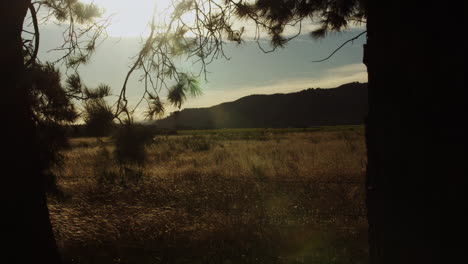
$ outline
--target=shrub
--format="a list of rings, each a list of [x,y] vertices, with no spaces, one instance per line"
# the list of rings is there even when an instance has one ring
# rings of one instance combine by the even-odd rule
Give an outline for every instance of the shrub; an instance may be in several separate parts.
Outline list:
[[[106,148],[102,142],[100,142],[99,150],[95,158],[93,165],[93,171],[94,171],[97,183],[101,185],[113,184],[117,182],[118,175],[113,169],[113,164],[114,162],[109,151]]]
[[[147,157],[145,149],[145,145],[151,142],[154,136],[154,132],[149,128],[141,125],[137,125],[132,123],[126,123],[119,127],[113,137],[116,149],[115,150],[115,157],[117,161],[120,165],[131,164],[135,164],[142,165],[146,161]]]
[[[138,164],[136,166],[128,160],[124,161],[120,160],[120,161],[116,159],[116,154],[112,155],[112,153],[107,149],[102,141],[99,141],[100,148],[96,156],[93,164],[93,168],[95,175],[97,183],[102,186],[111,185],[117,185],[122,187],[126,187],[130,184],[138,183],[142,179],[144,172],[144,168]]]
[[[112,109],[106,102],[103,98],[96,99],[91,99],[85,102],[84,107],[84,120],[86,125],[86,129],[89,136],[101,137],[109,135],[114,124],[113,122],[114,116]]]
[[[206,151],[210,150],[213,144],[212,140],[205,136],[196,136],[198,135],[194,136],[183,138],[182,142],[183,146],[187,149],[189,149],[195,152],[199,152]]]
[[[113,136],[115,147],[114,157],[119,167],[120,181],[121,184],[126,185],[129,183],[137,183],[143,178],[144,164],[147,159],[146,145],[152,142],[155,134],[156,133],[152,127],[142,125],[138,125],[131,122],[127,122],[119,127],[115,134]]]

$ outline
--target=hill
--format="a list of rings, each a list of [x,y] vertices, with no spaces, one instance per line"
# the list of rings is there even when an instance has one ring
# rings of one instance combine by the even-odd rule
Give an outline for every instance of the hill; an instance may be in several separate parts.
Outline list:
[[[206,108],[190,108],[172,113],[169,117],[156,121],[157,126],[163,128],[192,129],[248,128],[262,128],[305,127],[327,125],[348,125],[363,124],[367,109],[367,83],[360,83],[354,82],[330,89],[310,88],[296,93],[263,95],[252,95],[241,98],[233,102],[229,102]]]

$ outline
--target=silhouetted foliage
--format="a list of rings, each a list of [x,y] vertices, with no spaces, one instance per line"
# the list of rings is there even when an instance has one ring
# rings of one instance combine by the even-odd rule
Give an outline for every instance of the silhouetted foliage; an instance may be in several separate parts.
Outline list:
[[[37,140],[40,156],[41,169],[46,177],[44,182],[46,191],[52,194],[58,195],[62,195],[55,182],[55,176],[51,169],[55,167],[56,169],[61,167],[63,159],[61,151],[69,146],[66,134],[66,130],[65,126],[73,122],[78,118],[78,114],[73,104],[61,83],[61,75],[60,71],[50,64],[34,64],[29,71],[29,75],[31,79],[32,87],[30,91],[30,97],[31,105],[36,131]]]
[[[150,102],[148,106],[148,110],[145,112],[145,116],[147,119],[152,120],[155,118],[161,117],[164,115],[165,109],[163,103],[159,97],[159,96],[154,95],[151,93],[149,93],[148,98]]]
[[[72,73],[66,80],[66,88],[67,96],[76,100],[83,101],[83,120],[85,123],[88,136],[93,136],[97,137],[108,136],[112,129],[114,116],[112,108],[104,98],[110,95],[111,89],[109,85],[101,84],[96,88],[90,88],[83,84],[81,77],[76,73]]]
[[[201,89],[197,80],[194,78],[186,74],[181,74],[179,81],[175,85],[171,87],[169,91],[168,98],[169,102],[180,109],[181,105],[186,101],[187,93],[193,97],[201,95]]]
[[[47,121],[61,124],[72,123],[79,117],[72,102],[61,82],[61,76],[60,71],[51,64],[48,63],[44,65],[36,64],[30,69],[30,73],[32,84],[32,89],[30,90],[32,99],[31,104],[32,110],[34,114],[36,122]]]
[[[68,76],[66,83],[67,95],[72,98],[80,100],[85,100],[100,99],[110,95],[111,87],[105,84],[101,84],[96,88],[90,88],[83,84],[80,76],[76,73],[75,73]]]
[[[77,0],[44,0],[34,3],[33,9],[39,9],[39,7],[43,7],[47,8],[49,12],[47,16],[49,18],[53,17],[60,23],[66,27],[69,34],[64,34],[63,38],[64,44],[57,49],[67,53],[54,62],[64,61],[67,67],[76,69],[79,65],[87,63],[98,45],[98,38],[107,36],[105,30],[109,22],[109,19],[98,20],[102,15],[102,11],[95,3],[84,3]],[[35,38],[38,38],[38,32],[36,32]],[[39,48],[36,45],[35,49]]]
[[[113,127],[114,123],[113,124],[114,115],[111,108],[103,98],[99,98],[95,99],[89,99],[84,102],[84,114],[83,118],[86,125],[87,132],[89,136],[101,137],[109,135]]]
[[[365,21],[364,0],[298,0],[258,0],[254,1],[241,1],[236,4],[236,15],[241,18],[254,20],[268,32],[271,38],[271,44],[274,46],[284,46],[288,40],[282,34],[287,24],[299,23],[303,20],[309,19],[316,23],[320,26],[311,32],[311,36],[315,38],[320,38],[324,37],[330,32],[335,31],[339,31],[345,28],[352,22],[361,23]]]

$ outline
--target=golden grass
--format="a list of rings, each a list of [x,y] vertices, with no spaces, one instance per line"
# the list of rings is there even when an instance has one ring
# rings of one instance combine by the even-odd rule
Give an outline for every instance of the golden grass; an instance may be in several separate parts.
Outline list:
[[[98,174],[108,170],[119,176],[119,167],[111,157],[106,158],[102,151],[105,147],[111,154],[113,148],[106,138],[101,144],[95,139],[72,139],[72,148],[65,153],[66,159],[64,168],[59,171],[58,183],[68,198],[64,200],[49,199],[49,208],[56,238],[64,256],[68,258],[81,258],[82,263],[92,263],[88,255],[99,256],[99,263],[112,263],[116,259],[124,259],[130,263],[311,263],[315,261],[339,263],[366,263],[367,226],[364,202],[365,145],[362,132],[340,131],[336,132],[292,133],[271,135],[268,140],[214,140],[208,136],[172,136],[160,138],[147,147],[148,159],[143,168],[143,177],[138,181],[129,179],[114,184],[98,181]]]

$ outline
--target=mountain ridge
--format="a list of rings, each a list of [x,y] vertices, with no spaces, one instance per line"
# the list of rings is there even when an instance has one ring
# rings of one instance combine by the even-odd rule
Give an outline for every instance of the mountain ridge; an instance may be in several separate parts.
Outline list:
[[[367,83],[352,82],[333,88],[309,88],[295,93],[279,93],[267,95],[261,94],[249,95],[230,102],[225,102],[214,106],[201,108],[188,108],[181,111],[173,112],[170,116],[155,122],[158,127],[177,129],[210,129],[233,128],[259,128],[304,127],[326,125],[350,125],[363,124],[367,109]]]

